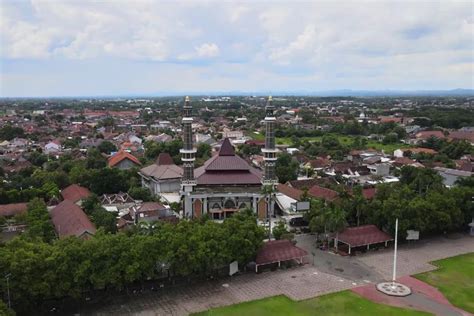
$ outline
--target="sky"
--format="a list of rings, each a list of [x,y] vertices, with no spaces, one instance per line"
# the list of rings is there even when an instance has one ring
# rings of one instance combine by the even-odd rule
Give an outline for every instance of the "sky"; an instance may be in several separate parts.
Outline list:
[[[474,87],[474,1],[337,1],[157,1],[139,0],[129,1],[47,0],[0,0],[0,97],[150,95],[170,95],[184,93],[200,94],[235,91],[268,93],[349,89],[358,90],[439,90]]]

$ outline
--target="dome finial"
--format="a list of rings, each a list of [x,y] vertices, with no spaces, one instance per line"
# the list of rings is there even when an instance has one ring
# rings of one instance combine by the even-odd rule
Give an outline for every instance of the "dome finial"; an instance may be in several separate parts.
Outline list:
[[[268,101],[272,101],[272,97],[271,95],[268,97]]]
[[[185,102],[189,102],[190,100],[189,96],[186,96],[185,98]]]

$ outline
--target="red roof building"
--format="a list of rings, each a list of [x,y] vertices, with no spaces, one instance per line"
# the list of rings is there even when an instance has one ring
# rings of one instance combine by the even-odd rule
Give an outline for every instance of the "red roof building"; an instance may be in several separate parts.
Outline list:
[[[309,195],[315,198],[322,199],[326,201],[333,201],[337,198],[339,194],[336,191],[329,189],[316,185],[315,185],[309,189],[308,192]]]
[[[73,202],[74,203],[76,203],[81,200],[88,198],[91,194],[91,193],[87,188],[80,186],[76,184],[71,184],[71,185],[67,187],[61,191],[61,196],[62,196],[64,200],[69,200]]]
[[[70,200],[65,200],[57,205],[50,213],[51,218],[57,234],[61,238],[72,236],[87,239],[97,231],[95,227],[87,216],[79,206]]]
[[[229,140],[225,138],[218,153],[205,162],[204,165],[198,168],[194,172],[196,183],[190,196],[193,202],[193,213],[195,217],[199,217],[203,214],[208,214],[214,219],[223,219],[240,210],[246,208],[252,208],[257,211],[260,218],[264,218],[267,213],[267,204],[261,193],[261,181],[262,177],[260,171],[252,167],[242,158],[236,155],[234,149]]]
[[[365,199],[370,200],[374,198],[376,194],[377,191],[376,188],[363,188],[362,190],[362,194]]]
[[[225,138],[218,154],[214,156],[205,162],[204,166],[196,169],[195,174],[198,186],[199,185],[261,185],[261,172],[258,170],[252,167],[242,158],[236,155],[232,146],[228,138]]]
[[[26,213],[27,211],[27,203],[11,203],[9,204],[4,204],[0,205],[0,217],[9,217],[17,215]]]
[[[294,245],[291,241],[287,240],[274,240],[264,243],[258,252],[256,258],[256,272],[258,272],[258,266],[276,263],[279,265],[283,261],[297,260],[301,265],[303,262],[303,258],[307,256],[308,252]]]
[[[362,225],[364,226],[352,227],[346,228],[344,231],[333,237],[337,249],[337,244],[340,242],[348,246],[348,253],[351,254],[351,249],[355,247],[360,247],[367,246],[367,249],[369,249],[370,245],[382,243],[386,245],[388,241],[393,241],[394,239],[388,234],[382,231],[374,225]]]
[[[435,137],[441,139],[442,139],[446,138],[443,132],[441,131],[421,131],[416,134],[415,137],[420,140],[426,140],[430,138],[431,137]]]
[[[140,166],[141,164],[139,160],[134,156],[126,151],[121,150],[109,158],[108,162],[108,166],[111,167],[117,167],[121,169],[128,169],[134,166]]]
[[[277,187],[277,191],[295,200],[299,201],[303,193],[303,191],[289,186],[284,184],[278,184]]]

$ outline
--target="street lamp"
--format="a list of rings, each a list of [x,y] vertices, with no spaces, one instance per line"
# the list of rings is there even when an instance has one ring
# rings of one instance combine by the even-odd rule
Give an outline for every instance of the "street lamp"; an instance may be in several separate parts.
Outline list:
[[[11,273],[9,273],[5,275],[5,277],[7,285],[7,293],[8,303],[8,307],[11,308],[10,292],[9,285],[9,280],[11,276]]]

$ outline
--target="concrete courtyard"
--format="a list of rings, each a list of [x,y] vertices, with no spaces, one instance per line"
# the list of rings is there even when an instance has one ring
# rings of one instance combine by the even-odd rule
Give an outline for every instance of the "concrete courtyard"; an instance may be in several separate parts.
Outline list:
[[[214,281],[191,286],[166,289],[162,292],[154,292],[131,296],[116,297],[109,304],[90,310],[82,310],[81,315],[186,315],[216,307],[278,295],[285,295],[296,301],[346,289],[357,287],[384,279],[390,279],[393,250],[389,249],[376,251],[353,257],[342,257],[312,248],[314,244],[314,236],[308,235],[297,236],[298,246],[307,249],[310,255],[305,266],[271,272],[266,272],[259,274],[246,274],[226,280]],[[453,239],[440,237],[412,244],[400,246],[398,270],[399,277],[436,269],[427,262],[435,260],[470,252],[474,252],[474,238],[462,235]],[[312,252],[315,254],[313,266]]]

